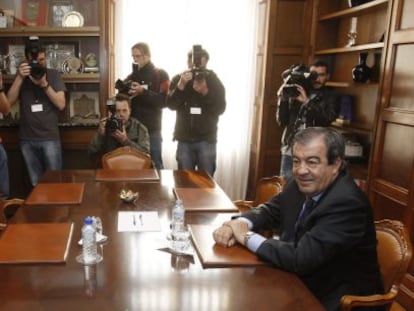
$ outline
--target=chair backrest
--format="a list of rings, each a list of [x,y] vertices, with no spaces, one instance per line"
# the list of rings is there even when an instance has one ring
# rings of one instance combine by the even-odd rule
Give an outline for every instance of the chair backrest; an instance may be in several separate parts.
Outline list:
[[[101,162],[104,169],[144,169],[152,167],[152,160],[149,154],[142,152],[135,148],[128,146],[124,146],[126,147],[121,147],[107,153],[102,156]]]
[[[383,219],[385,220],[375,221],[376,232],[378,243],[377,247],[378,259],[383,280],[385,292],[389,292],[393,285],[398,287],[409,266],[412,255],[412,247],[409,234],[403,223],[396,220]]]
[[[269,177],[264,177],[259,180],[256,186],[255,198],[253,202],[253,206],[256,206],[265,202],[269,201],[272,197],[276,195],[283,190],[283,188],[285,181],[283,177],[276,175]]]
[[[0,229],[1,229],[7,226],[7,223],[9,219],[10,218],[14,215],[18,208],[23,205],[25,201],[23,199],[13,198],[14,199],[0,200],[1,215],[0,213]]]

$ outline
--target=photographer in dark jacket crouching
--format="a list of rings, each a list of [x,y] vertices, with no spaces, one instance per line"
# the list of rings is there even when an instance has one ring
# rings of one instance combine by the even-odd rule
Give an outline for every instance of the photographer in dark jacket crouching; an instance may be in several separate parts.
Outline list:
[[[204,170],[213,178],[216,168],[216,160],[217,126],[219,117],[225,110],[226,105],[225,96],[225,90],[223,85],[217,76],[213,71],[206,69],[209,56],[206,50],[202,49],[200,45],[195,45],[192,50],[188,55],[188,69],[181,74],[175,76],[172,80],[167,98],[167,106],[172,110],[176,110],[176,121],[174,133],[174,140],[178,141],[176,156],[179,169],[193,169]]]
[[[99,162],[101,155],[123,146],[130,146],[148,154],[150,145],[149,136],[147,129],[143,124],[134,118],[130,117],[131,110],[130,107],[130,99],[128,95],[118,93],[114,99],[113,104],[108,106],[111,113],[110,117],[101,119],[97,132],[91,142],[88,151],[90,157]]]

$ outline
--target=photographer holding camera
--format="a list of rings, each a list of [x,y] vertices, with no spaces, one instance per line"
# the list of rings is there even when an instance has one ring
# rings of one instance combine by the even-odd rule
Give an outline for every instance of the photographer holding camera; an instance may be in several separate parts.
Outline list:
[[[149,153],[150,141],[147,129],[143,124],[131,116],[131,104],[129,96],[118,92],[113,101],[108,107],[111,112],[110,117],[101,119],[98,130],[89,146],[88,152],[91,157],[95,157],[98,161],[102,155],[108,152],[123,146],[130,146],[146,153]]]
[[[19,134],[20,146],[29,174],[32,186],[35,186],[43,173],[48,169],[61,169],[62,165],[62,152],[58,124],[59,112],[65,108],[65,94],[66,88],[58,70],[46,68],[46,54],[44,49],[40,45],[38,37],[30,37],[25,49],[26,60],[20,64],[15,78],[8,92],[9,101],[13,106],[19,99],[20,109]]]
[[[151,53],[148,44],[141,42],[132,46],[131,50],[131,54],[133,58],[132,72],[124,81],[121,86],[117,80],[118,85],[117,89],[122,93],[132,96],[131,103],[131,115],[145,125],[148,130],[150,137],[150,154],[154,164],[157,169],[163,169],[162,150],[162,137],[161,133],[162,123],[162,109],[166,107],[166,97],[169,86],[169,77],[167,72],[154,66],[151,60]]]
[[[276,115],[276,119],[278,123],[283,129],[281,145],[281,160],[280,175],[287,179],[292,176],[292,166],[291,143],[294,136],[298,131],[305,128],[318,126],[327,127],[335,120],[339,113],[338,95],[332,88],[325,86],[329,78],[328,66],[324,61],[316,60],[311,65],[309,69],[303,65],[294,65],[290,68],[284,71],[282,75],[284,82],[277,92],[278,98],[278,103]]]
[[[176,121],[174,133],[174,140],[178,141],[176,154],[176,158],[178,165],[178,169],[193,169],[204,170],[213,178],[216,168],[216,160],[217,126],[219,117],[225,110],[226,106],[224,86],[217,76],[213,71],[206,69],[209,56],[206,50],[202,49],[200,45],[195,45],[192,50],[188,54],[187,64],[189,69],[180,74],[175,76],[172,80],[167,98],[167,106],[172,110],[176,110]]]

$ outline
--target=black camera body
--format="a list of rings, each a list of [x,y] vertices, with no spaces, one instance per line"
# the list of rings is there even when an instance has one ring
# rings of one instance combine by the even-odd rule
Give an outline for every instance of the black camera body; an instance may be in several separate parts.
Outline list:
[[[111,114],[111,115],[107,120],[105,126],[105,128],[106,132],[110,134],[116,132],[114,131],[118,130],[122,131],[123,127],[123,123],[122,120],[116,117],[116,109],[115,100],[111,99],[110,98],[107,102],[107,107]]]
[[[115,83],[115,87],[118,91],[119,93],[128,95],[129,90],[130,91],[132,84],[133,81],[131,80],[124,81],[120,79],[118,79]]]
[[[113,133],[117,130],[118,130],[122,131],[123,125],[122,120],[115,117],[117,116],[113,115],[111,117],[107,119],[105,126],[107,133]]]
[[[202,58],[204,55],[203,48],[202,50],[202,45],[193,45],[192,50],[192,62],[193,66],[191,70],[191,71],[193,75],[193,80],[199,81],[201,80],[205,80],[209,74],[209,70],[206,69],[201,67],[202,65]]]
[[[201,45],[193,45],[192,50],[192,60],[193,68],[201,68],[202,62],[203,51]]]
[[[28,42],[26,45],[25,50],[26,57],[30,56],[29,65],[31,67],[31,71],[30,74],[34,79],[38,80],[43,77],[46,73],[46,68],[39,63],[37,59],[41,48],[40,45],[39,38],[35,36],[30,36]]]
[[[298,65],[293,65],[282,73],[282,77],[284,80],[284,85],[282,88],[282,96],[288,98],[294,98],[300,95],[299,91],[297,89],[296,85],[301,85],[308,95],[312,87],[312,82],[317,79],[317,72],[310,72],[309,68],[302,64]]]

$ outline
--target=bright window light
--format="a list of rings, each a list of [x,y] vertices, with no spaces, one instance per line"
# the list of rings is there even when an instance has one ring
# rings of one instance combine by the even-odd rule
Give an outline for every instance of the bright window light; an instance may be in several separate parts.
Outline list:
[[[251,130],[251,115],[253,110],[255,61],[257,1],[246,0],[120,0],[116,2],[115,78],[125,78],[131,71],[132,58],[130,49],[133,44],[143,41],[148,43],[151,49],[152,61],[155,65],[167,71],[171,78],[186,69],[186,60],[187,54],[194,44],[201,44],[210,54],[208,68],[216,72],[225,87],[227,107],[219,122],[217,171],[214,177],[231,198],[243,198],[248,174],[249,153]],[[176,169],[175,153],[176,145],[172,140],[173,129],[175,122],[175,113],[166,108],[163,113],[163,157],[165,169]]]

